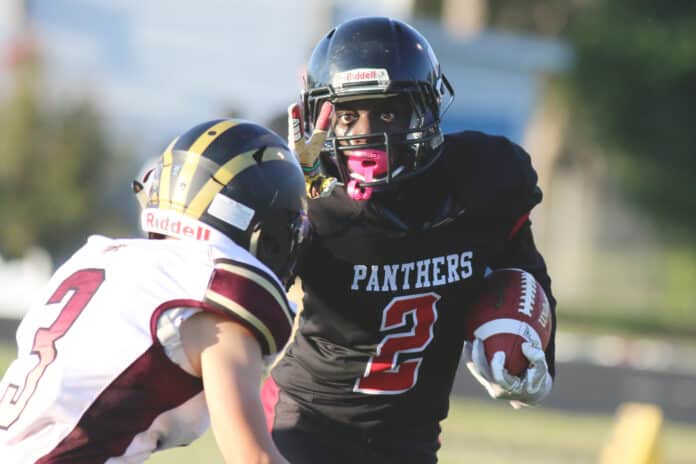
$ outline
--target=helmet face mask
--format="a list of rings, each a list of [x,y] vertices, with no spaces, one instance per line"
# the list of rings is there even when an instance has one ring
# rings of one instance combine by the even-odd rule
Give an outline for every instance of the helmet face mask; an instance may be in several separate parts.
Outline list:
[[[331,31],[317,44],[308,63],[302,97],[305,110],[305,126],[311,131],[322,103],[328,100],[338,106],[362,100],[373,101],[396,98],[409,105],[409,125],[397,131],[393,130],[348,136],[335,132],[326,139],[325,151],[337,167],[342,181],[347,185],[354,179],[347,164],[346,151],[362,149],[383,150],[388,156],[387,172],[369,181],[357,181],[360,188],[380,189],[417,175],[429,168],[439,155],[443,137],[439,127],[440,118],[453,99],[453,90],[440,70],[439,64],[429,44],[423,36],[405,23],[387,18],[370,17],[355,19],[342,24]],[[362,142],[356,147],[356,141]]]
[[[209,241],[230,240],[247,250],[273,271],[285,285],[292,279],[299,248],[308,232],[305,185],[302,172],[296,157],[280,136],[257,124],[242,120],[224,119],[200,124],[175,139],[165,151],[143,185],[134,181],[134,189],[142,206],[141,227],[152,237],[164,236]]]

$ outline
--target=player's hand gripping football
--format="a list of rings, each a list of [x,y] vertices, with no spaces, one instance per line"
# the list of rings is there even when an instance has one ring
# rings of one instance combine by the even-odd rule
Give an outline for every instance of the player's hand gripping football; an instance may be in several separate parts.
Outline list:
[[[528,342],[522,344],[522,352],[529,361],[529,367],[521,377],[511,375],[504,366],[505,362],[505,353],[501,351],[494,353],[489,366],[485,353],[483,340],[477,338],[472,342],[465,342],[464,353],[466,365],[474,377],[484,386],[491,397],[495,399],[508,400],[513,408],[518,409],[525,406],[533,406],[539,403],[550,393],[553,383],[552,378],[549,373],[544,351],[540,348]]]
[[[321,108],[313,132],[309,138],[305,137],[300,108],[298,104],[291,104],[288,109],[288,121],[289,125],[288,140],[290,147],[297,154],[305,176],[307,193],[310,198],[314,198],[328,196],[338,183],[336,178],[327,176],[321,171],[319,155],[327,136],[333,112],[333,105],[329,102],[325,102]]]

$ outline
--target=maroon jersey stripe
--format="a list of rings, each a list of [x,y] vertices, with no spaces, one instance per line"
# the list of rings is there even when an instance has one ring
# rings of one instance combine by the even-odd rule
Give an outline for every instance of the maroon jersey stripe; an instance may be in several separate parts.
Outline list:
[[[519,231],[525,224],[529,219],[530,215],[530,213],[528,212],[520,217],[516,222],[513,227],[509,233],[507,237],[507,240],[512,240]]]
[[[209,286],[210,291],[240,306],[244,311],[240,311],[234,307],[224,305],[219,299],[206,298],[206,303],[221,307],[230,312],[252,329],[253,333],[261,336],[265,332],[271,336],[273,340],[260,340],[266,354],[279,350],[284,346],[290,335],[292,321],[290,317],[284,292],[281,293],[283,300],[279,301],[259,282],[263,279],[268,280],[264,275],[256,274],[252,277],[246,276],[224,269],[217,268],[214,273]],[[270,349],[271,345],[275,345],[275,349]],[[254,318],[248,317],[250,313]]]
[[[36,464],[91,464],[105,461],[111,457],[121,456],[137,434],[145,431],[160,414],[184,403],[202,390],[202,383],[200,379],[190,375],[169,360],[159,345],[153,345],[108,386],[87,410],[71,433],[67,436],[48,454],[38,460]]]

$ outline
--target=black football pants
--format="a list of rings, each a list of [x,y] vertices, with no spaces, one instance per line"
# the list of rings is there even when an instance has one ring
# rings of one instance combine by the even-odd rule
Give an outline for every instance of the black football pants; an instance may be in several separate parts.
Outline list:
[[[301,410],[299,406],[281,391],[274,410],[272,434],[274,441],[279,450],[291,464],[435,464],[437,460],[436,453],[440,446],[436,433],[430,432],[426,434],[413,430],[408,431],[389,429],[369,433],[346,425],[334,422],[320,416]]]

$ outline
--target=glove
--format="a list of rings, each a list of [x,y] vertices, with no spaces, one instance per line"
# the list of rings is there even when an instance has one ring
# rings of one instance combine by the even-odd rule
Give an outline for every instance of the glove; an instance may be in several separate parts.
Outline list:
[[[487,360],[482,339],[477,338],[472,342],[465,342],[464,351],[464,356],[467,367],[472,374],[484,387],[492,398],[497,399],[508,400],[513,408],[518,409],[527,406],[535,406],[549,394],[552,388],[553,380],[549,373],[544,351],[539,347],[525,341],[521,347],[524,355],[530,361],[530,366],[522,377],[512,376],[504,366],[505,362],[505,353],[501,351],[496,352],[492,357],[490,365]]]
[[[307,194],[311,198],[324,197],[330,195],[337,183],[337,178],[327,176],[321,171],[319,155],[326,139],[333,111],[333,105],[329,102],[325,102],[321,108],[315,125],[315,129],[310,138],[306,139],[304,133],[300,108],[298,104],[291,104],[288,109],[288,138],[289,146],[297,155],[305,176]]]

